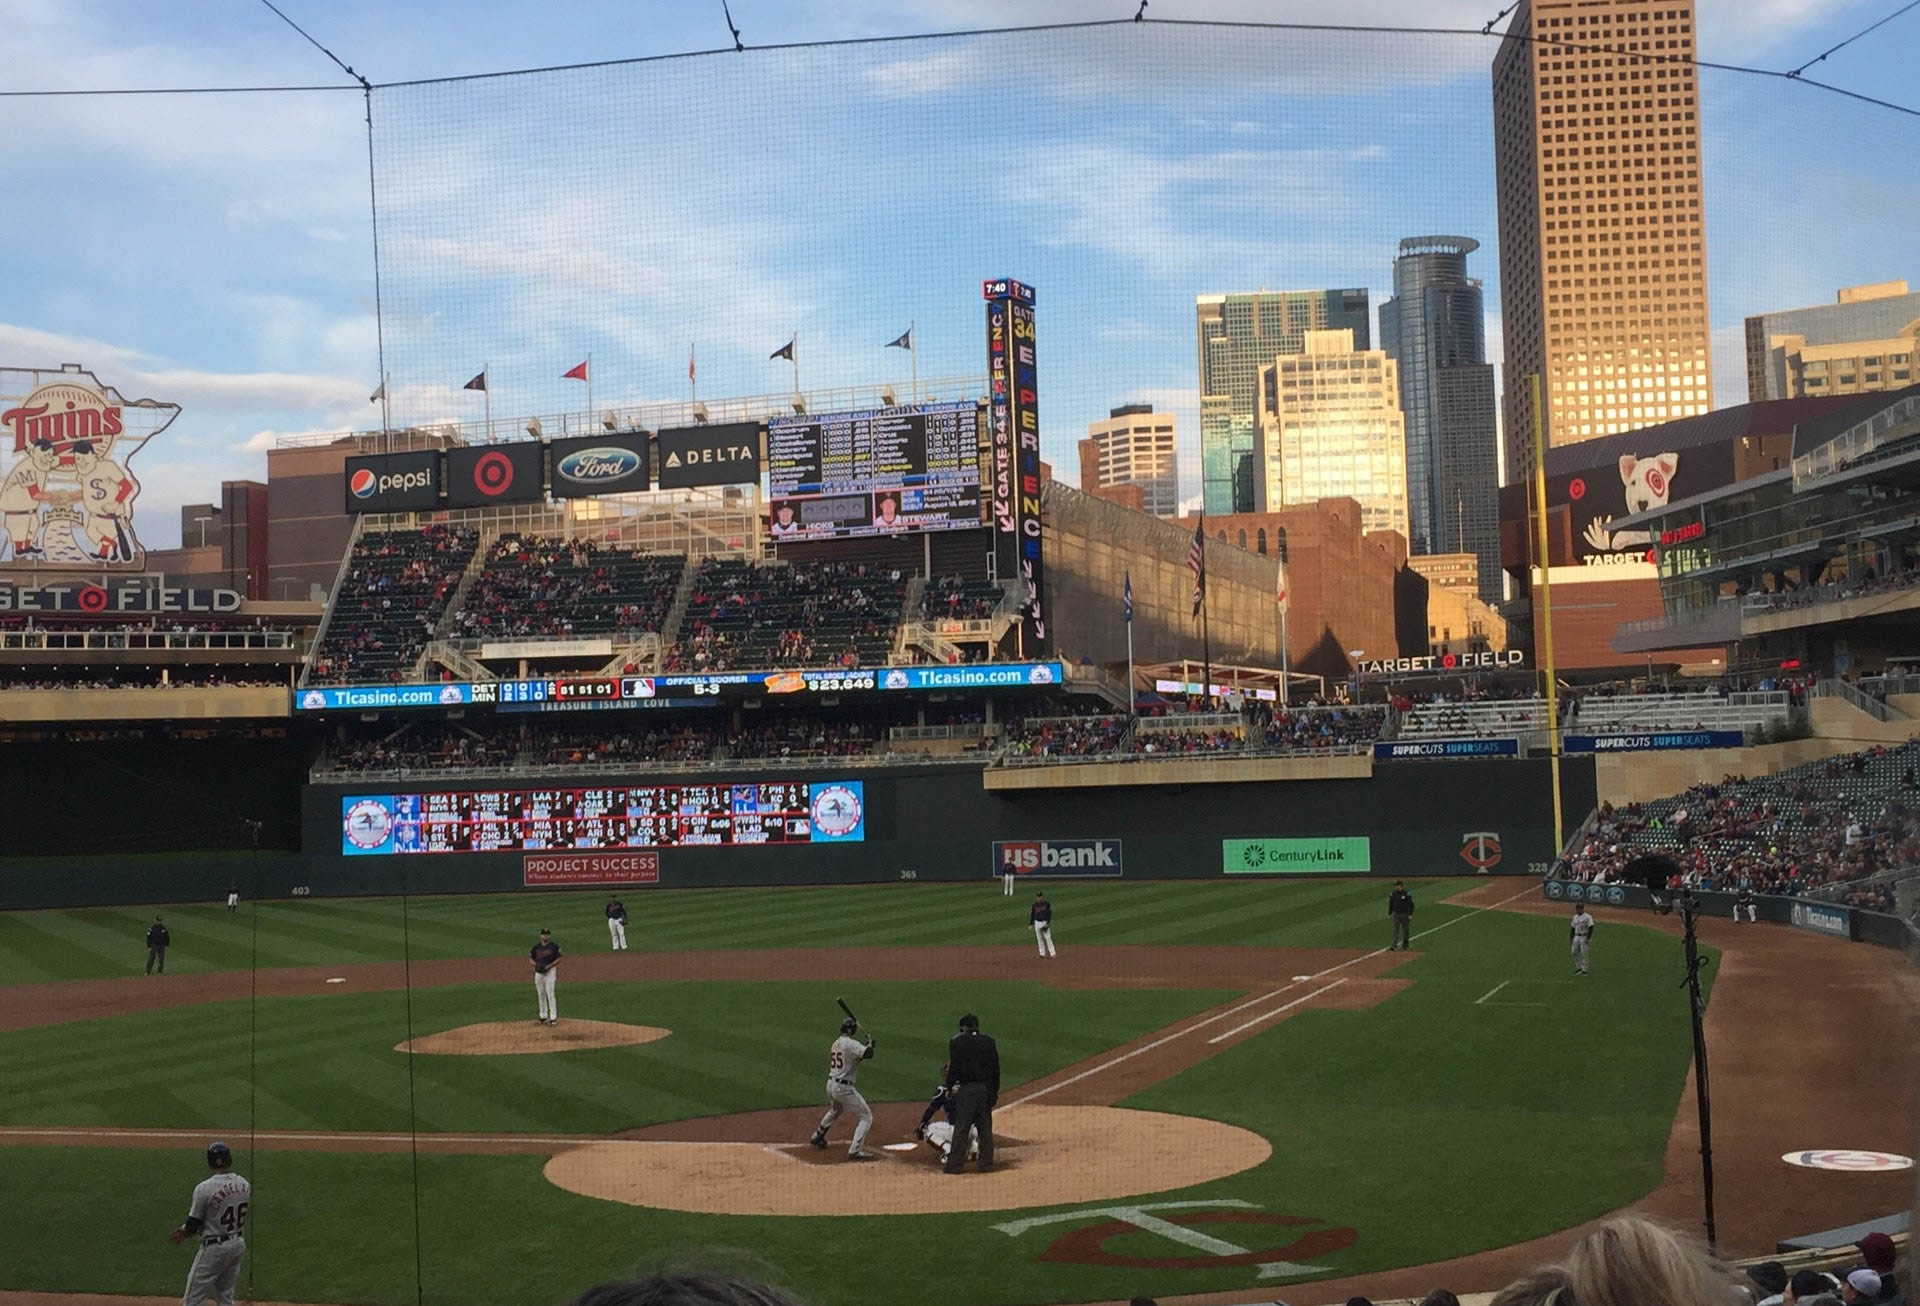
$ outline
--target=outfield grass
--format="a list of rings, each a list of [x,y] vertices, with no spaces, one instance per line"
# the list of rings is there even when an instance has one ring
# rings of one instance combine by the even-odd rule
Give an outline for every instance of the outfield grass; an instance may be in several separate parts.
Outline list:
[[[1270,1139],[1275,1155],[1251,1171],[1152,1200],[1226,1199],[1359,1231],[1354,1247],[1314,1259],[1331,1273],[1360,1273],[1457,1255],[1549,1233],[1627,1203],[1655,1186],[1690,1055],[1677,943],[1647,928],[1603,921],[1589,978],[1570,975],[1564,920],[1439,907],[1453,883],[1420,888],[1416,932],[1452,921],[1391,973],[1412,984],[1371,1010],[1304,1010],[1121,1104],[1225,1120]],[[589,1283],[659,1265],[700,1247],[747,1248],[816,1306],[908,1300],[927,1306],[1042,1303],[1237,1289],[1250,1301],[1302,1295],[1243,1267],[1154,1270],[1037,1260],[1066,1224],[1011,1237],[991,1227],[1011,1213],[842,1219],[717,1217],[623,1207],[553,1188],[535,1157],[426,1156],[412,1157],[264,1151],[241,1162],[257,1189],[248,1267],[261,1298],[410,1306],[417,1249],[427,1303],[506,1306],[563,1300]],[[405,1128],[404,993],[229,1002],[0,1036],[7,1121],[195,1125],[235,1132],[253,1108],[261,1127]],[[601,1131],[689,1115],[814,1102],[834,1013],[827,985],[561,982],[565,1014],[667,1025],[675,1036],[643,1047],[537,1057],[414,1059],[422,1128]],[[0,1225],[9,1231],[0,1288],[177,1294],[189,1255],[162,1242],[201,1171],[196,1154],[182,1151],[7,1148]],[[961,999],[1001,1038],[1011,1083],[1081,1059],[1222,997],[1199,992],[1057,991],[1014,981],[955,989],[933,979],[868,987],[857,1004],[882,1041],[861,1085],[876,1100],[920,1097]],[[1023,942],[1024,905],[989,885],[634,894],[636,947],[688,947]],[[1080,942],[1379,945],[1387,929],[1377,880],[1279,883],[1051,885],[1066,949]],[[601,947],[597,895],[438,899],[409,904],[416,941],[432,921],[443,956],[518,951],[540,922]],[[399,904],[370,901],[263,905],[259,924],[278,961],[378,959],[399,946]],[[65,953],[55,940],[111,937],[141,914],[85,911],[0,918],[0,973],[114,973],[115,951]],[[411,996],[416,1029],[525,1015],[528,985],[420,989]],[[211,965],[251,923],[219,912],[183,914]],[[1115,1238],[1109,1250],[1145,1256],[1193,1254],[1151,1233]],[[1211,1231],[1253,1248],[1286,1242],[1285,1230],[1223,1225]]]
[[[570,892],[413,898],[309,899],[246,903],[233,914],[217,903],[0,913],[0,985],[141,973],[145,965],[144,930],[158,911],[167,921],[173,942],[167,961],[169,973],[245,969],[255,957],[263,967],[524,954],[541,926],[551,926],[566,948],[589,951],[605,949],[604,894]],[[623,895],[630,912],[629,943],[636,950],[1032,943],[1025,924],[1029,895],[1003,898],[997,880],[976,883],[694,890],[639,890]],[[1385,883],[1364,878],[1284,882],[1048,882],[1060,943],[1377,947],[1389,941]],[[1415,927],[1425,929],[1462,913],[1436,900],[1468,886],[1457,879],[1413,887],[1420,900]]]

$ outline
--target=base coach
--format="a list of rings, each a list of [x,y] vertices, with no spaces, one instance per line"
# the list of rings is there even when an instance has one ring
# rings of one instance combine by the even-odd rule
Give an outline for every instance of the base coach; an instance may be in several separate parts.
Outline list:
[[[960,1173],[969,1152],[969,1141],[974,1129],[978,1131],[978,1167],[983,1172],[993,1168],[992,1114],[1000,1089],[1000,1065],[995,1039],[980,1032],[978,1017],[970,1012],[960,1017],[958,1033],[950,1040],[948,1081],[953,1097],[953,1138],[945,1167],[946,1173]]]

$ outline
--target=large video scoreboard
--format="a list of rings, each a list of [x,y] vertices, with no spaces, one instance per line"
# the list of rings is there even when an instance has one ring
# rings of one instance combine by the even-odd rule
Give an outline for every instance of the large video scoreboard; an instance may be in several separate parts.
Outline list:
[[[663,785],[552,789],[478,790],[392,795],[342,796],[342,854],[349,856],[400,854],[604,849],[613,850],[711,846],[801,845],[865,840],[864,788],[860,781]]]
[[[776,540],[818,540],[981,526],[980,411],[977,403],[968,401],[768,420],[767,437],[771,531]]]

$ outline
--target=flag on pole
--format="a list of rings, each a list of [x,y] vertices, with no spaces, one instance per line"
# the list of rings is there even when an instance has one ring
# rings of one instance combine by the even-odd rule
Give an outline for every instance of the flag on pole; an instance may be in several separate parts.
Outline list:
[[[695,357],[694,346],[690,343],[688,374],[690,382],[696,381],[696,376]]]
[[[1133,603],[1131,595],[1130,572],[1123,575],[1123,602],[1124,620],[1129,624],[1133,619]]]
[[[369,402],[375,404],[379,403],[386,399],[387,395],[386,382],[383,380],[376,389],[369,397]]]
[[[1277,573],[1275,597],[1277,606],[1282,613],[1287,612],[1289,606],[1290,592],[1287,576],[1286,564],[1284,558],[1279,558],[1277,564]]]
[[[776,350],[769,356],[769,360],[785,359],[791,361],[795,361],[795,340],[790,339],[788,343]]]
[[[589,361],[584,361],[562,374],[564,379],[577,379],[583,381],[588,381]]]
[[[911,350],[913,346],[912,341],[912,327],[890,342],[884,347],[896,347]]]
[[[467,390],[488,391],[487,375],[483,370],[461,388]]]
[[[1204,515],[1202,512],[1197,522],[1188,557],[1188,565],[1194,576],[1193,601],[1193,615],[1197,616],[1200,612],[1204,601],[1206,589]]]

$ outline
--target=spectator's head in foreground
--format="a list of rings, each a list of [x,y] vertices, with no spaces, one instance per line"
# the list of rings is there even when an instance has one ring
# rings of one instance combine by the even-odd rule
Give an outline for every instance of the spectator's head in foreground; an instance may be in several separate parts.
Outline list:
[[[1494,1295],[1489,1306],[1577,1306],[1572,1293],[1568,1272],[1562,1265],[1551,1265],[1535,1269],[1513,1281]]]
[[[1698,1244],[1661,1225],[1629,1215],[1611,1220],[1574,1244],[1565,1262],[1570,1287],[1577,1306],[1727,1306],[1736,1300],[1733,1275]]]
[[[661,1273],[636,1280],[607,1283],[588,1290],[572,1301],[571,1306],[802,1306],[797,1300],[774,1288],[726,1272]]]
[[[1835,1298],[1836,1284],[1832,1277],[1818,1270],[1802,1269],[1791,1276],[1785,1298],[1786,1303],[1804,1303],[1818,1297],[1826,1296]]]
[[[1747,1276],[1754,1286],[1753,1291],[1757,1300],[1783,1295],[1788,1283],[1788,1274],[1779,1261],[1767,1261],[1750,1267],[1747,1271]]]
[[[1420,1306],[1460,1306],[1458,1297],[1448,1289],[1440,1288],[1432,1291],[1423,1300]]]
[[[1858,1245],[1865,1265],[1884,1277],[1892,1272],[1895,1266],[1896,1252],[1891,1237],[1885,1233],[1876,1231],[1865,1236]]]
[[[1852,1270],[1847,1276],[1842,1289],[1842,1300],[1849,1304],[1860,1301],[1873,1302],[1879,1298],[1882,1286],[1880,1274],[1870,1268]]]

